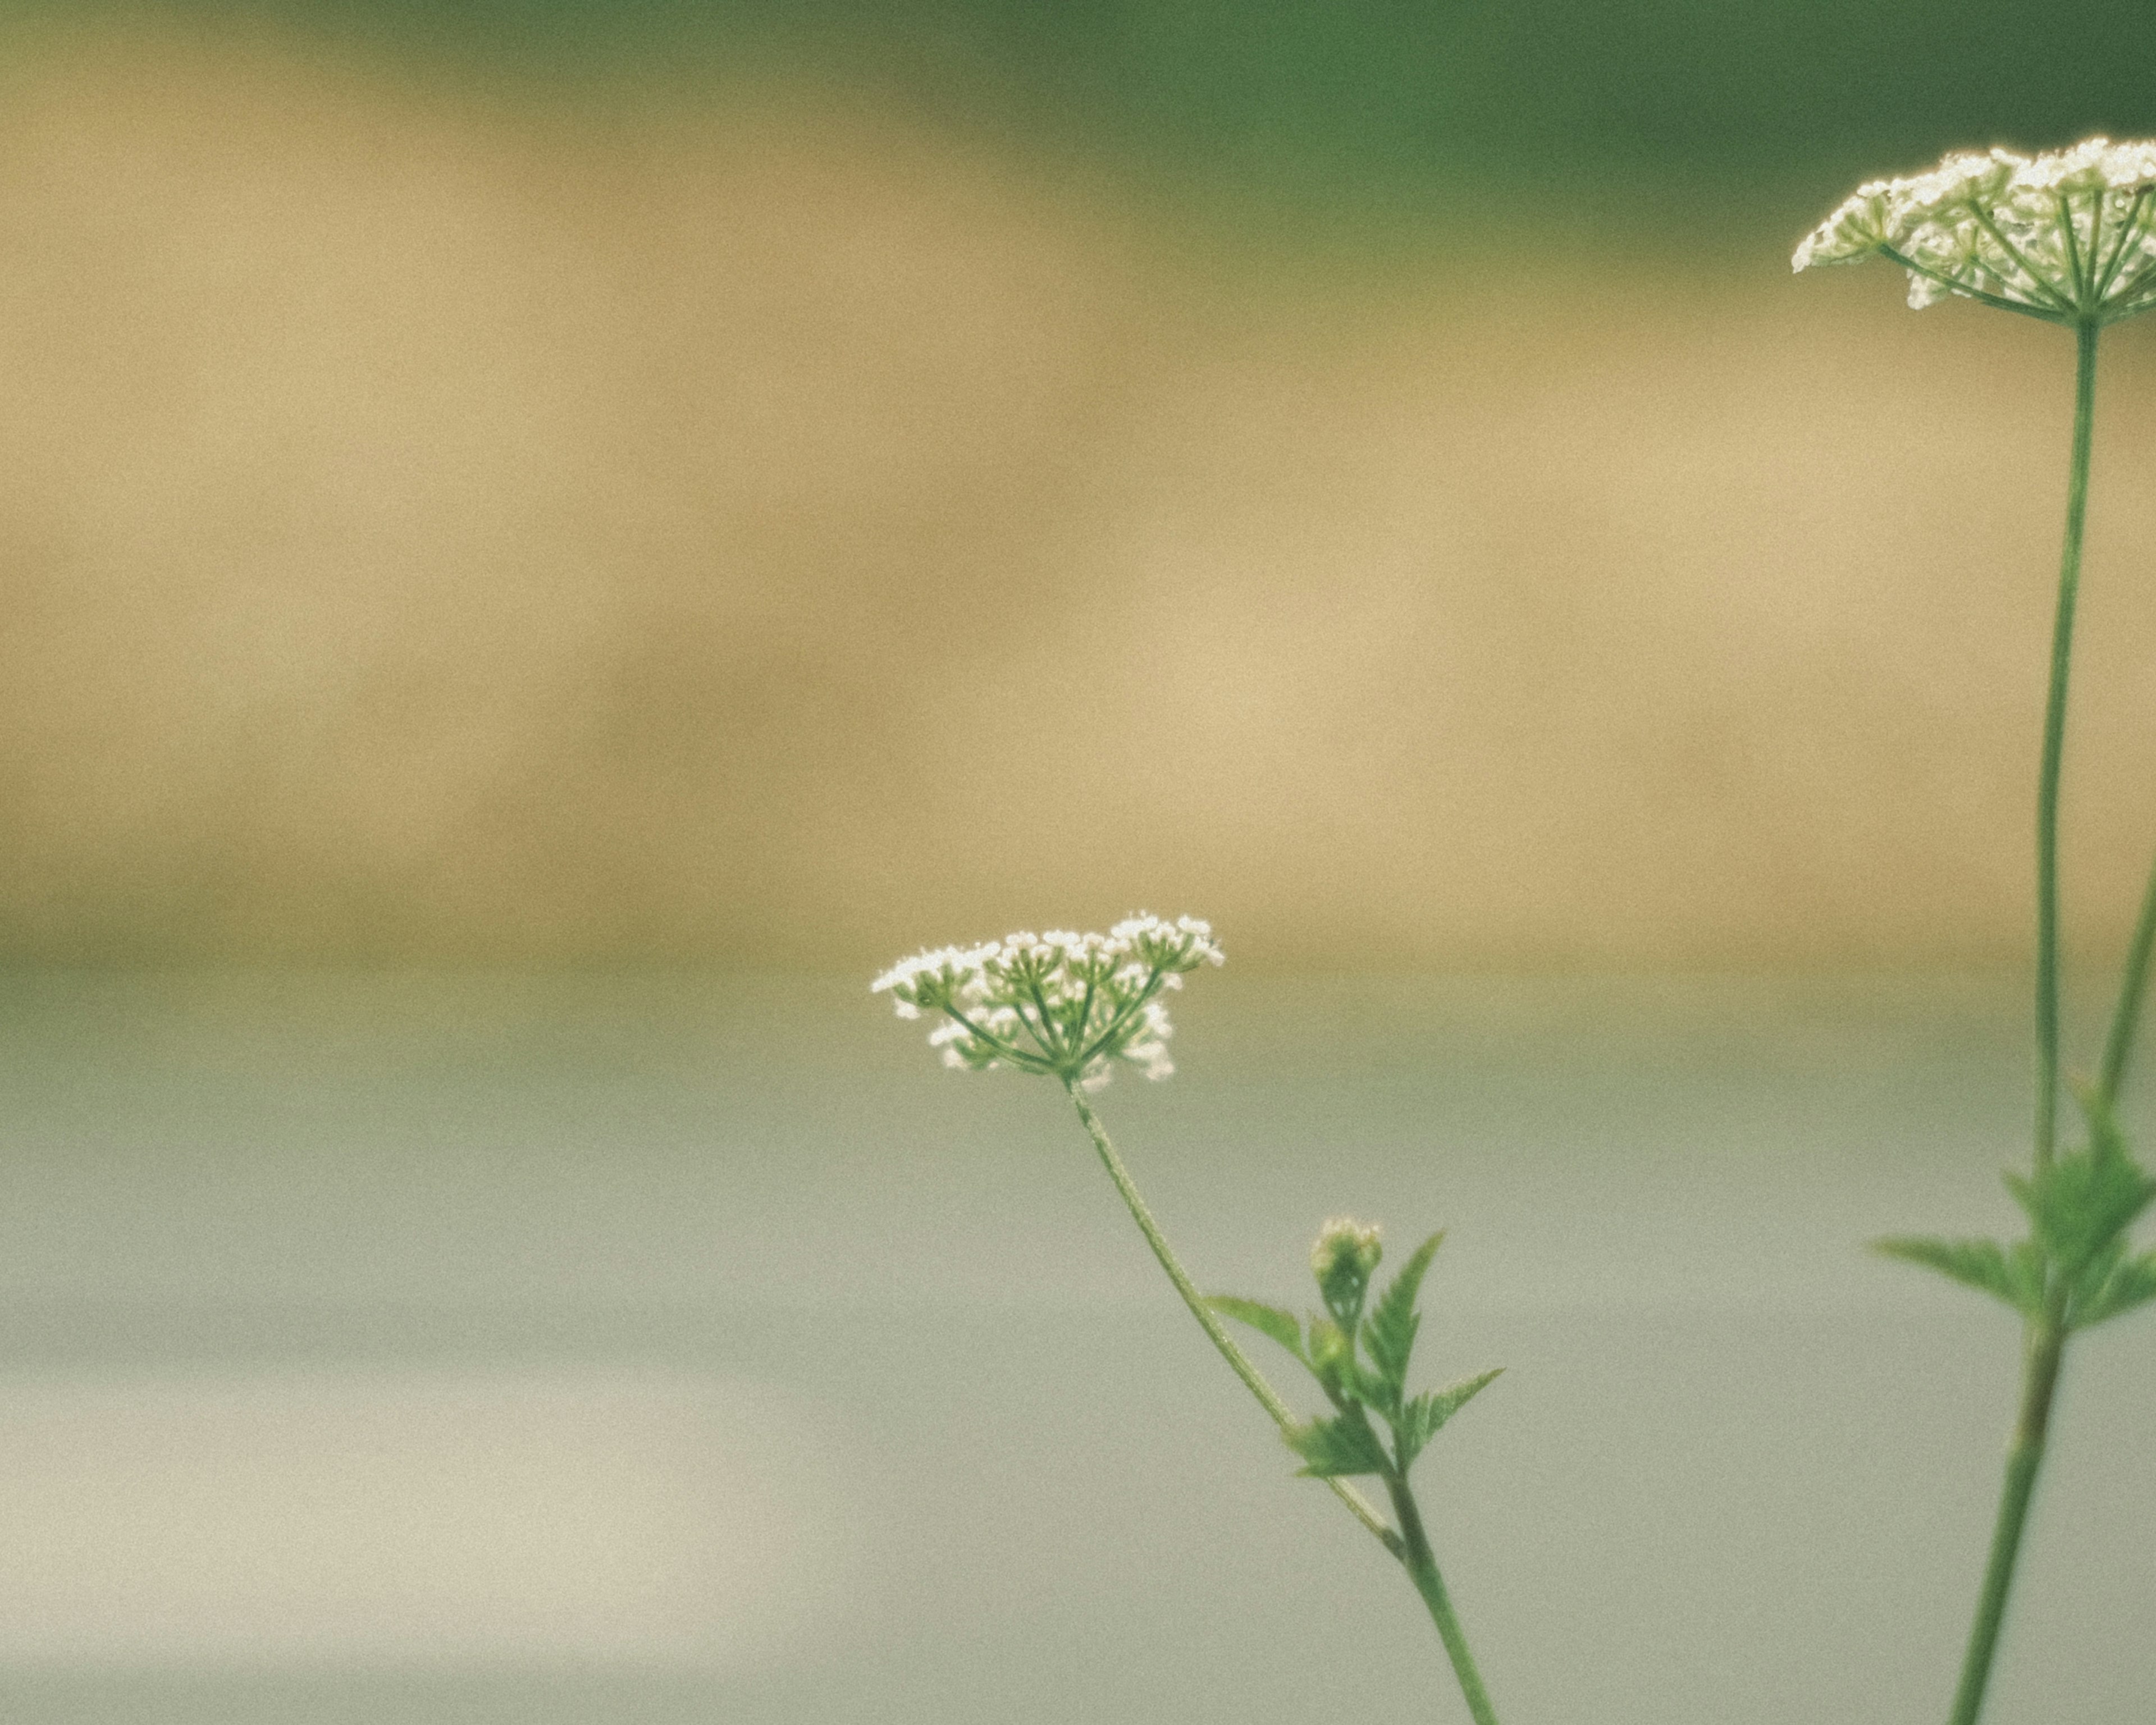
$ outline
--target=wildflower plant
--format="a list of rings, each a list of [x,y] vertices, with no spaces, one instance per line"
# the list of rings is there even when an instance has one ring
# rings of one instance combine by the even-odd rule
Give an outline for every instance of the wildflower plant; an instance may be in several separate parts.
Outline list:
[[[1950,1725],[1973,1725],[1980,1715],[2070,1337],[2156,1297],[2156,1253],[2134,1253],[2128,1230],[2156,1195],[2156,1183],[2130,1153],[2116,1118],[2156,936],[2156,870],[2145,891],[2095,1079],[2075,1086],[2085,1142],[2057,1147],[2061,1076],[2057,818],[2074,626],[2087,506],[2098,335],[2107,326],[2156,306],[2156,142],[2118,143],[2095,137],[2068,149],[2029,157],[2003,150],[1950,155],[1930,172],[1863,185],[1799,245],[1794,270],[1882,257],[1907,271],[1912,308],[1957,297],[2071,328],[2076,336],[2076,391],[2065,524],[2040,762],[2036,824],[2035,1103],[2032,1166],[2006,1181],[2029,1225],[2020,1241],[1903,1238],[1880,1242],[1883,1252],[1934,1270],[2007,1304],[2023,1322],[2025,1376],[1995,1527],[1951,1712]]]
[[[872,983],[902,1018],[936,1019],[929,1040],[951,1067],[978,1071],[1002,1067],[1054,1078],[1065,1089],[1107,1173],[1163,1270],[1213,1345],[1280,1429],[1306,1476],[1319,1478],[1407,1573],[1431,1615],[1476,1725],[1496,1725],[1496,1716],[1439,1569],[1407,1473],[1444,1423],[1497,1374],[1490,1371],[1437,1391],[1409,1396],[1406,1375],[1420,1319],[1417,1304],[1421,1282],[1440,1243],[1435,1235],[1415,1251],[1373,1306],[1368,1298],[1382,1252],[1378,1230],[1339,1219],[1325,1224],[1311,1256],[1322,1309],[1301,1323],[1286,1310],[1234,1296],[1203,1296],[1174,1253],[1087,1098],[1127,1065],[1158,1081],[1173,1072],[1165,1046],[1173,1032],[1163,997],[1193,972],[1225,957],[1206,922],[1137,916],[1103,933],[1021,932],[978,946],[927,951],[892,967]],[[1281,1344],[1310,1373],[1333,1411],[1301,1420],[1229,1333],[1224,1316],[1252,1326]],[[1377,1478],[1394,1509],[1391,1524],[1349,1481]]]

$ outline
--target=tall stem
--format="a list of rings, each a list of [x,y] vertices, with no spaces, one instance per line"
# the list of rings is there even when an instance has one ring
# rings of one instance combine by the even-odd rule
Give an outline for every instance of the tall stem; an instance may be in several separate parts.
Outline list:
[[[1436,1563],[1412,1492],[1404,1478],[1394,1474],[1386,1481],[1406,1548],[1402,1560],[1426,1604],[1450,1660],[1465,1699],[1476,1725],[1497,1725],[1496,1715]]]
[[[2039,1173],[2051,1162],[2055,1147],[2059,1082],[2060,990],[2057,818],[2071,658],[2089,481],[2097,325],[2086,319],[2076,323],[2076,395],[2066,513],[2053,635],[2037,809],[2038,913],[2035,1018],[2038,1070],[2033,1161]],[[1948,1725],[1975,1725],[1982,1707],[2043,1455],[2067,1336],[2064,1286],[2055,1286],[2027,1332],[2022,1399],[2012,1439],[1991,1546]],[[2123,1075],[2152,941],[2156,941],[2156,897],[2144,903],[2105,1056],[2102,1092],[2107,1103]]]
[[[2076,324],[2077,356],[2075,410],[2066,525],[2054,627],[2039,786],[2037,819],[2037,963],[2035,1018],[2038,1060],[2034,1158],[2039,1169],[2050,1163],[2055,1142],[2059,1081],[2059,915],[2057,870],[2057,816],[2073,628],[2086,516],[2098,328],[2092,321]]]
[[[2050,1413],[2063,1358],[2066,1332],[2056,1300],[2031,1327],[2028,1342],[2022,1403],[2009,1452],[2004,1486],[1989,1558],[1948,1725],[1974,1725],[1979,1716],[2014,1576],[2020,1545],[2044,1453]]]
[[[1173,1251],[1100,1122],[1075,1083],[1065,1085],[1079,1117],[1091,1138],[1100,1158],[1159,1264],[1209,1338],[1250,1391],[1284,1431],[1296,1423],[1292,1412],[1228,1333],[1218,1316],[1207,1306]],[[1325,1482],[1367,1530],[1404,1563],[1404,1544],[1362,1495],[1342,1480],[1329,1479]]]

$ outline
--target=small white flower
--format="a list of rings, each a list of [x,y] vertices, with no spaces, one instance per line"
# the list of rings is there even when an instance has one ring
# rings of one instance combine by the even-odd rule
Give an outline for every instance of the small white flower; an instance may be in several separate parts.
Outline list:
[[[1909,272],[1911,306],[1917,309],[1956,295],[2058,323],[2105,325],[2156,306],[2156,141],[2112,142],[2097,136],[2067,149],[2029,157],[2003,149],[1951,154],[1927,173],[1865,183],[1798,247],[1793,270],[1883,256]]]
[[[1148,1078],[1163,1079],[1173,1070],[1165,1045],[1173,1032],[1162,994],[1181,985],[1182,974],[1224,957],[1207,923],[1186,916],[1172,922],[1142,914],[1117,924],[1107,934],[1022,932],[979,946],[927,950],[892,967],[873,982],[870,992],[888,993],[901,1019],[939,1014],[944,1020],[928,1038],[948,1066],[982,1070],[999,1065],[1049,1074],[1088,1090],[1106,1082],[1118,1061],[1135,1065]]]

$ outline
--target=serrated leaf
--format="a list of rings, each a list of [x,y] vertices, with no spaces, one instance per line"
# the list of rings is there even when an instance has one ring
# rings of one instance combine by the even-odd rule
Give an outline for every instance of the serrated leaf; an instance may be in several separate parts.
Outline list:
[[[1308,1364],[1297,1318],[1286,1310],[1239,1296],[1215,1296],[1206,1298],[1205,1304],[1217,1313],[1249,1326],[1270,1337],[1305,1364]]]
[[[1300,1472],[1306,1476],[1336,1478],[1388,1472],[1392,1462],[1363,1409],[1353,1406],[1337,1418],[1322,1419],[1289,1429],[1283,1434],[1291,1446],[1306,1463]]]
[[[1363,1325],[1363,1340],[1374,1370],[1373,1398],[1388,1409],[1399,1408],[1421,1317],[1415,1308],[1420,1283],[1443,1238],[1442,1232],[1430,1236],[1411,1255],[1378,1300]]]
[[[1897,1237],[1874,1241],[1874,1249],[1883,1255],[1927,1267],[1964,1285],[1994,1296],[2026,1316],[2035,1317],[2041,1309],[2041,1281],[2040,1275],[2031,1286],[2024,1265],[2017,1264],[2015,1253],[1994,1240],[1979,1239],[1951,1240],[1921,1237]]]
[[[2033,1175],[2007,1174],[2007,1187],[2029,1215],[2036,1236],[2065,1276],[2076,1280],[2097,1255],[2114,1243],[2156,1195],[2156,1187],[2127,1151],[2104,1116],[2092,1117],[2092,1144],[2063,1154]]]
[[[2069,1312],[2068,1321],[2075,1328],[2085,1328],[2113,1317],[2156,1298],[2156,1250],[2133,1258],[2118,1257],[2100,1285]]]
[[[1399,1423],[1393,1428],[1394,1435],[1399,1440],[1401,1471],[1413,1466],[1424,1445],[1438,1435],[1438,1429],[1494,1382],[1505,1368],[1498,1366],[1439,1389],[1426,1390],[1401,1409]]]

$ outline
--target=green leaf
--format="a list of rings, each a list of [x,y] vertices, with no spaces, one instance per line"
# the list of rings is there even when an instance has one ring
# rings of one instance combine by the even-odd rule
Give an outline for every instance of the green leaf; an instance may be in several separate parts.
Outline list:
[[[1886,1255],[1930,1268],[1964,1285],[1991,1295],[2028,1317],[2039,1314],[2043,1294],[2040,1259],[2031,1266],[2026,1248],[2009,1249],[1991,1240],[1897,1237],[1874,1241],[1874,1249]]]
[[[1440,1389],[1426,1393],[1407,1402],[1394,1428],[1404,1472],[1433,1436],[1460,1409],[1502,1373],[1502,1368],[1493,1368]]]
[[[1402,1397],[1410,1357],[1421,1317],[1415,1308],[1420,1283],[1443,1238],[1442,1232],[1430,1236],[1413,1254],[1382,1295],[1363,1326],[1363,1340],[1374,1368],[1373,1398],[1388,1409],[1398,1409]]]
[[[1302,1343],[1299,1322],[1291,1312],[1262,1302],[1231,1296],[1209,1296],[1204,1303],[1215,1312],[1251,1327],[1267,1335],[1291,1353],[1299,1361],[1309,1363]]]
[[[1291,1448],[1304,1459],[1306,1465],[1299,1472],[1310,1477],[1332,1478],[1389,1472],[1392,1463],[1380,1439],[1361,1407],[1352,1407],[1337,1418],[1317,1420],[1288,1430],[1283,1434]]]
[[[2035,1234],[2062,1274],[2071,1281],[2119,1237],[2156,1195],[2156,1186],[2133,1160],[2105,1117],[2092,1115],[2092,1144],[2065,1153],[2030,1177],[2010,1173],[2005,1178],[2010,1190],[2030,1217]]]
[[[2066,1286],[2064,1317],[2068,1329],[2084,1327],[2080,1319],[2102,1293],[2127,1255],[2129,1242],[2121,1236],[2096,1253]]]
[[[2068,1321],[2076,1328],[2085,1328],[2105,1321],[2156,1298],[2156,1250],[2128,1260],[2121,1253],[2102,1281],[2084,1300],[2077,1301],[2069,1312]]]
[[[1364,1374],[1358,1368],[1352,1337],[1330,1317],[1313,1312],[1308,1319],[1306,1363],[1330,1397],[1342,1402],[1359,1402],[1362,1399],[1362,1380]]]

